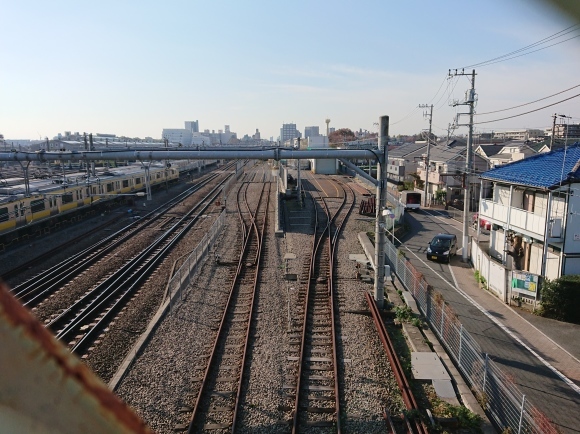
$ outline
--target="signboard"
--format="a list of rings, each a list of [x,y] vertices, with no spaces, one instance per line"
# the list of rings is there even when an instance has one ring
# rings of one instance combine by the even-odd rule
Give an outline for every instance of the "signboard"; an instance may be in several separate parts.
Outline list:
[[[525,294],[530,295],[537,298],[537,293],[539,276],[537,275],[521,271],[512,271],[511,288],[513,292],[517,292]]]

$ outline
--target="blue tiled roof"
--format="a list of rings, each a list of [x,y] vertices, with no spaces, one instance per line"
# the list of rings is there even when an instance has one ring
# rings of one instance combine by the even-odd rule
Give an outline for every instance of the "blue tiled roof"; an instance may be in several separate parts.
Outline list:
[[[537,154],[521,160],[491,169],[480,176],[484,179],[541,188],[548,188],[553,187],[568,180],[580,182],[580,141],[574,144],[548,153]]]

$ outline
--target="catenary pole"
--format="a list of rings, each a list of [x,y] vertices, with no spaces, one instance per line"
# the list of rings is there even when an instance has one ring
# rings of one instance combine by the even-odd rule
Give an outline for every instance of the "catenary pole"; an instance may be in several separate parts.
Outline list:
[[[386,235],[386,215],[382,212],[387,209],[386,205],[387,191],[387,167],[388,145],[388,138],[389,116],[381,116],[379,122],[378,152],[377,173],[377,179],[378,183],[376,193],[376,204],[375,249],[375,268],[374,297],[378,308],[383,309],[384,299],[385,265]]]

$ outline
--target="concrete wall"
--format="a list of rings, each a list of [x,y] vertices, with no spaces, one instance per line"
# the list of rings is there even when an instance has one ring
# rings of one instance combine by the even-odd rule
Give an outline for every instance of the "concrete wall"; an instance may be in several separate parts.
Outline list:
[[[493,260],[480,248],[475,239],[472,239],[471,252],[471,256],[474,267],[485,280],[484,286],[496,295],[499,299],[507,301],[506,270],[504,267]]]
[[[312,161],[312,172],[318,174],[337,174],[337,161],[339,160],[333,159],[316,159]]]

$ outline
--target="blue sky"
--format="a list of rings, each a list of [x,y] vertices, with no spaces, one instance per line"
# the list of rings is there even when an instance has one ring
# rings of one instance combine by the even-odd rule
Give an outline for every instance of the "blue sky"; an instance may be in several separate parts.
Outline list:
[[[434,104],[433,132],[444,136],[457,111],[466,112],[466,107],[450,107],[449,101],[461,99],[470,85],[467,78],[446,79],[448,70],[485,61],[532,44],[575,23],[544,2],[533,0],[452,0],[266,1],[165,1],[101,0],[97,2],[69,1],[3,0],[0,81],[0,132],[8,139],[35,139],[67,131],[161,138],[162,128],[183,128],[183,121],[199,119],[200,129],[219,130],[227,124],[239,137],[260,130],[263,138],[277,137],[282,123],[296,123],[299,130],[318,124],[323,132],[326,118],[331,118],[330,127],[372,130],[380,115],[390,115],[390,134],[413,134],[429,127],[418,104]],[[533,101],[580,84],[580,37],[516,59],[476,68],[477,113],[507,108]],[[552,113],[563,113],[580,121],[580,97],[525,116],[476,126],[478,131],[549,127]],[[528,111],[580,93],[578,88],[541,102],[494,115],[476,116],[476,121],[492,120]],[[467,133],[465,126],[456,132]]]

